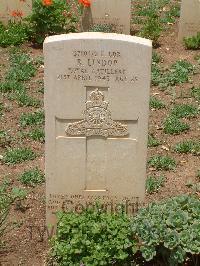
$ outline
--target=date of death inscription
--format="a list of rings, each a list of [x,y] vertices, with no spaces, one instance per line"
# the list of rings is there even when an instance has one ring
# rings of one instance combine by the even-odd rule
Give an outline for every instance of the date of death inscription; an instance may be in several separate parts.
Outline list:
[[[76,81],[82,81],[93,82],[98,81],[113,82],[117,82],[134,83],[138,81],[138,76],[130,72],[131,70],[126,68],[128,67],[123,63],[122,56],[120,51],[107,51],[109,52],[92,50],[84,51],[80,51],[74,50],[72,54],[73,65],[65,68],[63,73],[57,73],[57,80],[59,81],[66,80],[71,81],[75,80]]]

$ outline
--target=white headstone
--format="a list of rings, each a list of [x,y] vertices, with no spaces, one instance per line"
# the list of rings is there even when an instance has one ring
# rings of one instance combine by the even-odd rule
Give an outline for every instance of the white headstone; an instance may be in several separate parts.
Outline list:
[[[118,203],[123,203],[127,213],[132,214],[138,201],[144,201],[145,189],[148,120],[150,78],[151,70],[151,58],[152,48],[151,41],[144,39],[127,35],[99,33],[77,33],[50,37],[45,40],[44,46],[45,68],[45,99],[46,121],[46,183],[47,211],[47,224],[55,224],[55,212],[59,210],[80,212],[86,207],[98,200],[104,204],[104,208],[111,211],[117,211]]]
[[[118,0],[92,0],[91,3],[91,13],[93,25],[92,29],[94,29],[99,27],[101,30],[102,26],[103,25],[108,27],[105,28],[109,29],[110,27],[111,32],[127,34],[130,34],[130,30],[131,10],[131,0],[122,0],[124,1]],[[85,31],[89,31],[91,29],[82,29]],[[88,15],[88,13],[85,14]]]
[[[23,18],[30,14],[32,10],[32,0],[21,1],[19,0],[1,0],[0,3],[0,21],[4,23],[2,24],[7,24],[9,20],[14,21],[18,21],[21,17],[19,16],[13,16],[13,12],[17,12],[22,15],[22,18]]]
[[[181,7],[181,13],[179,27],[179,35],[178,37],[181,42],[184,37],[186,37],[195,36],[199,31],[200,33],[200,0],[182,0]]]

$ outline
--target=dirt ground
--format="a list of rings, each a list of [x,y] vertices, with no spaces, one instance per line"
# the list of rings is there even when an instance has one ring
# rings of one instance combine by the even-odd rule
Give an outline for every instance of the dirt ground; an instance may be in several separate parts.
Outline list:
[[[176,160],[177,166],[174,171],[161,171],[159,172],[152,168],[147,168],[147,175],[163,173],[167,177],[164,185],[158,192],[151,194],[146,194],[146,202],[149,202],[166,198],[185,193],[193,193],[192,189],[185,186],[188,181],[195,182],[197,170],[200,169],[200,157],[189,154],[185,154],[181,155],[170,150],[173,145],[178,142],[185,139],[198,139],[200,136],[200,129],[199,118],[186,119],[191,128],[188,132],[173,136],[165,134],[162,129],[162,124],[174,103],[193,103],[197,104],[193,98],[179,98],[183,93],[187,93],[192,86],[200,86],[200,74],[197,74],[192,77],[192,82],[183,84],[175,87],[173,93],[168,91],[162,91],[157,87],[151,87],[151,95],[155,95],[165,103],[167,107],[159,110],[150,110],[149,131],[157,138],[162,141],[162,145],[148,149],[148,157],[158,154],[171,156]],[[46,255],[49,248],[48,241],[48,233],[45,228],[45,185],[43,184],[33,188],[24,186],[28,191],[27,199],[23,201],[22,206],[18,206],[14,205],[9,219],[17,220],[17,227],[9,231],[4,238],[6,245],[0,253],[0,266],[14,266],[18,265],[35,266],[44,265]],[[6,111],[1,119],[1,130],[9,131],[10,135],[16,140],[9,144],[13,147],[18,147],[19,143],[32,148],[38,155],[35,160],[9,166],[0,162],[0,180],[7,175],[11,181],[13,186],[23,187],[16,177],[25,170],[31,167],[37,166],[44,171],[44,144],[39,143],[26,138],[21,140],[18,136],[20,130],[19,119],[20,115],[25,112],[32,112],[37,109],[33,107],[20,107],[13,101],[2,95],[0,99],[6,107]],[[160,39],[160,47],[155,51],[162,56],[163,66],[169,66],[174,62],[181,59],[185,59],[197,65],[197,62],[194,58],[195,55],[200,55],[200,51],[192,51],[186,50],[182,44],[178,42],[177,38],[178,30],[178,22],[168,28],[167,32],[164,31]],[[43,79],[43,67],[39,67],[37,74],[30,82],[30,94],[38,99],[43,100],[43,94],[38,91],[38,85],[37,81]],[[8,66],[8,48],[0,48],[0,61],[2,66],[0,70],[0,78],[2,78]],[[30,44],[26,44],[21,48],[28,51],[35,58],[42,54],[42,50],[32,48]],[[0,154],[5,153],[5,147],[0,147]]]

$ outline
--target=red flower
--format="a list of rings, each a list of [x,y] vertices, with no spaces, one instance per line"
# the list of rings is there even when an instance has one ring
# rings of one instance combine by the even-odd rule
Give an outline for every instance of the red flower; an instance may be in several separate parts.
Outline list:
[[[11,16],[14,17],[22,17],[23,16],[23,12],[19,10],[14,10],[11,12]]]
[[[45,6],[49,6],[53,4],[53,0],[42,0],[42,4]]]
[[[79,3],[82,4],[86,7],[90,7],[91,3],[90,0],[79,0]]]

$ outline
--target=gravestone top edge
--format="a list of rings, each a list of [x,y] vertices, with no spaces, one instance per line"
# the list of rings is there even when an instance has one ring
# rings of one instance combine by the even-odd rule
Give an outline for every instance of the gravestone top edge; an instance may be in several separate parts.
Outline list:
[[[136,43],[147,46],[152,47],[152,42],[151,40],[135,36],[133,36],[122,34],[112,33],[92,32],[85,32],[81,33],[73,33],[57,35],[47,37],[44,42],[44,47],[46,44],[64,41],[75,40],[100,40],[107,40],[122,41]]]

